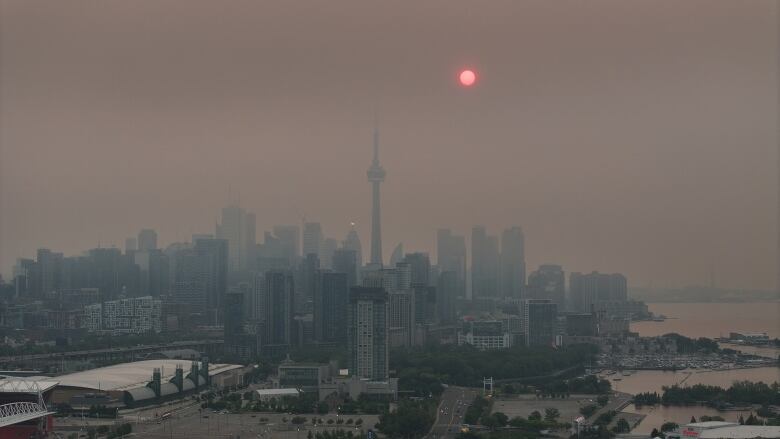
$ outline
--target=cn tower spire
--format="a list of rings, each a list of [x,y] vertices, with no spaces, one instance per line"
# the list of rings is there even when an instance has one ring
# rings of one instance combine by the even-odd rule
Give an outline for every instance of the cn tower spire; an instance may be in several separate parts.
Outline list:
[[[372,163],[367,172],[368,181],[372,184],[372,216],[371,239],[371,255],[370,264],[382,265],[381,223],[380,196],[380,185],[384,180],[386,173],[379,163],[379,129],[375,126],[373,136],[373,158]]]

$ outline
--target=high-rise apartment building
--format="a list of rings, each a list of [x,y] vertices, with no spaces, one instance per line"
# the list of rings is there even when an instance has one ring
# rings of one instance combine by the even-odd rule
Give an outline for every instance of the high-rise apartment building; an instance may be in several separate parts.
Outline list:
[[[351,290],[348,311],[348,344],[350,364],[350,374],[357,377],[377,381],[387,381],[389,369],[388,344],[388,294],[384,289],[368,287],[353,287]]]

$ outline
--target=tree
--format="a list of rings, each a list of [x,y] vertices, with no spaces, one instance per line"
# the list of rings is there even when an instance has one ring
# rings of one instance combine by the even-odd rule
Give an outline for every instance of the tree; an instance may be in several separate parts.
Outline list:
[[[609,401],[609,399],[608,395],[601,395],[597,397],[597,402],[599,406],[603,407],[607,405]]]
[[[542,418],[542,416],[540,412],[538,411],[534,411],[528,416],[528,420],[535,421],[540,421]]]
[[[495,430],[498,426],[498,424],[494,416],[488,415],[484,415],[480,420],[480,424],[487,428],[491,430]]]
[[[307,439],[313,439],[313,434],[311,430],[309,430],[307,435]]]
[[[319,402],[317,406],[317,413],[320,414],[327,414],[329,410],[328,404],[325,402]]]
[[[695,417],[693,416],[692,415],[690,422],[691,423],[696,423],[697,421]]]
[[[651,433],[650,436],[652,438],[656,438],[661,437],[662,433],[656,428],[654,428]]]
[[[545,411],[544,419],[549,422],[556,422],[557,419],[560,415],[560,411],[556,408],[546,408]]]
[[[661,432],[667,432],[672,431],[678,428],[680,426],[676,423],[672,422],[665,422],[661,427]]]
[[[625,419],[621,417],[617,422],[613,430],[617,433],[624,433],[629,432],[631,428],[629,424]]]

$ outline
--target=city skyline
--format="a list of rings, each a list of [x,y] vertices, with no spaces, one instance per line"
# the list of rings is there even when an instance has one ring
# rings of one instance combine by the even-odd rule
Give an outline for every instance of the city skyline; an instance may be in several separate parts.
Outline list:
[[[383,257],[400,241],[408,251],[435,251],[436,229],[445,227],[465,236],[478,223],[495,233],[516,224],[525,230],[528,270],[546,263],[560,264],[568,271],[624,272],[634,285],[675,286],[711,283],[728,288],[777,288],[776,129],[776,40],[774,3],[758,2],[736,6],[727,2],[673,2],[666,8],[645,4],[626,9],[617,2],[603,2],[573,10],[539,1],[479,9],[457,2],[445,10],[415,4],[401,14],[389,6],[367,7],[348,1],[303,18],[294,33],[284,27],[293,18],[285,6],[211,9],[205,1],[184,12],[144,2],[78,11],[65,5],[50,4],[45,13],[25,2],[3,3],[0,129],[0,270],[7,279],[17,256],[31,257],[40,246],[71,255],[101,244],[119,246],[142,228],[155,228],[163,244],[187,240],[193,234],[211,232],[231,194],[241,195],[241,206],[257,214],[257,231],[268,230],[275,224],[298,224],[303,216],[321,223],[327,235],[341,240],[354,220],[368,256],[370,249],[370,186],[364,181],[375,111],[382,134],[382,163],[393,175],[382,187]],[[467,90],[457,84],[457,71],[467,64],[477,70],[480,80]],[[205,37],[196,23],[219,19]],[[447,24],[434,36],[429,29],[439,19]],[[171,26],[185,37],[170,37]],[[399,21],[409,30],[397,35]],[[355,17],[342,27],[343,16]],[[695,28],[686,17],[697,16]]]

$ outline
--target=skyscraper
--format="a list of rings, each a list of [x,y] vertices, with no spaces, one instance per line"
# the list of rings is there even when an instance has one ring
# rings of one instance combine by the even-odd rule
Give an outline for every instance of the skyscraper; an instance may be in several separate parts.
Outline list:
[[[338,249],[338,241],[331,238],[327,238],[323,240],[320,253],[321,266],[326,269],[332,269],[333,257],[334,252]]]
[[[199,239],[195,241],[194,248],[197,255],[205,257],[206,269],[208,274],[206,281],[206,305],[212,322],[216,323],[224,302],[224,297],[227,292],[228,260],[228,240],[211,238],[212,239]]]
[[[265,273],[266,286],[264,290],[265,295],[264,299],[265,325],[265,336],[262,345],[279,346],[288,346],[293,342],[294,338],[292,333],[294,312],[293,297],[294,287],[292,274],[287,271],[276,270]]]
[[[157,249],[157,234],[154,230],[150,229],[142,229],[139,233],[137,241],[138,250],[143,251],[153,250]]]
[[[514,226],[502,232],[501,241],[500,289],[502,297],[520,298],[526,281],[525,277],[526,269],[524,254],[524,237],[521,227]]]
[[[353,222],[349,231],[342,245],[343,249],[351,250],[355,252],[356,262],[358,269],[363,266],[362,249],[362,245],[358,234],[355,228],[355,223]]]
[[[304,258],[310,254],[314,254],[320,257],[320,253],[323,240],[323,234],[321,224],[317,222],[308,222],[304,223],[303,236],[303,256]]]
[[[351,375],[376,381],[384,381],[388,379],[389,366],[387,330],[388,326],[388,294],[383,288],[365,287],[352,287],[350,294],[348,317],[348,344]]]
[[[437,263],[440,272],[452,272],[454,277],[450,276],[447,280],[447,285],[449,285],[448,293],[453,298],[453,302],[455,297],[466,297],[466,249],[464,236],[460,235],[453,235],[450,229],[439,229],[437,232]]]
[[[350,288],[359,284],[358,273],[358,258],[355,251],[351,249],[343,248],[335,251],[333,257],[333,271],[347,274],[347,279],[348,287]]]
[[[324,270],[317,273],[317,282],[315,287],[313,312],[314,324],[314,337],[316,341],[323,343],[342,343],[346,341],[346,313],[348,302],[349,290],[346,273],[338,273]]]
[[[229,268],[230,272],[241,271],[251,270],[255,264],[254,255],[256,243],[256,219],[254,214],[236,205],[232,205],[222,209],[221,223],[216,226],[216,237],[227,240],[228,244],[229,260]]]
[[[472,230],[472,268],[471,272],[472,280],[472,298],[493,297],[498,297],[498,279],[499,263],[498,240],[496,236],[488,235],[484,226],[475,226]]]
[[[372,217],[371,240],[371,264],[382,266],[382,261],[381,223],[380,200],[380,184],[384,181],[386,173],[379,163],[379,130],[375,128],[374,133],[374,154],[372,163],[367,172],[368,181],[372,184]]]

